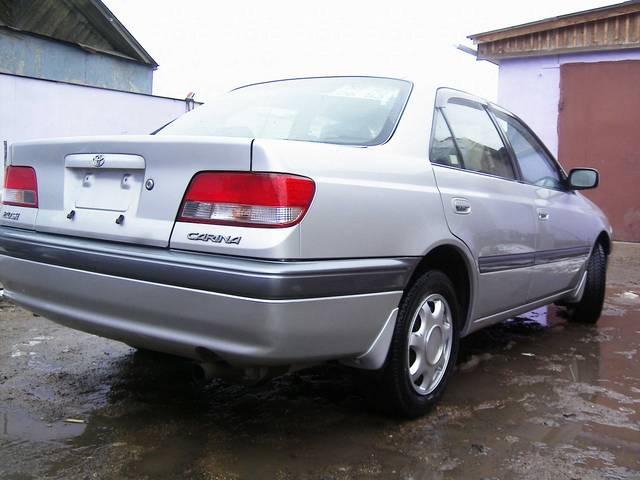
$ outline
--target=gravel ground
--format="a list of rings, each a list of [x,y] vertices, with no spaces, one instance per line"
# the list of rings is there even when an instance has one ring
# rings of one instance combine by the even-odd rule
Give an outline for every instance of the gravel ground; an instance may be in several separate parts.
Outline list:
[[[178,359],[137,352],[122,344],[71,330],[2,301],[0,307],[0,479],[84,478],[307,479],[397,478],[410,479],[640,479],[640,245],[617,244],[611,261],[605,312],[597,327],[567,324],[555,307],[547,307],[472,335],[463,341],[458,371],[438,407],[422,419],[411,421],[390,420],[369,410],[353,384],[352,371],[336,366],[325,366],[284,376],[259,387],[246,387],[216,382],[200,388],[189,381],[189,364]]]

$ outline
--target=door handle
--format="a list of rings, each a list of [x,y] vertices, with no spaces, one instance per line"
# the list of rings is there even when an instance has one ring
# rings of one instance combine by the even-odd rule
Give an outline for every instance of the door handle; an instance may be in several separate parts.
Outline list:
[[[456,214],[466,215],[471,213],[471,207],[470,203],[467,199],[463,198],[453,198],[452,203],[453,209]]]
[[[540,210],[538,210],[538,219],[542,221],[544,221],[548,220],[550,216],[548,212]]]

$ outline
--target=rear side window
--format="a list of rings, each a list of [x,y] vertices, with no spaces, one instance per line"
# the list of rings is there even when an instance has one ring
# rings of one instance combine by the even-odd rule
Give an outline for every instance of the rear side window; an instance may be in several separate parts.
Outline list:
[[[431,147],[430,159],[432,163],[459,168],[463,167],[460,155],[458,151],[452,135],[441,112],[438,108],[435,113],[432,142]]]
[[[442,109],[442,114],[449,128],[458,153],[462,157],[461,161],[465,169],[477,172],[485,173],[509,179],[515,179],[515,173],[507,150],[501,138],[499,133],[489,115],[482,105],[468,101],[454,98]]]
[[[548,188],[561,189],[563,185],[562,178],[559,171],[554,162],[547,153],[544,148],[524,125],[516,119],[499,111],[493,111],[500,127],[504,132],[511,145],[520,168],[523,180],[534,185]]]

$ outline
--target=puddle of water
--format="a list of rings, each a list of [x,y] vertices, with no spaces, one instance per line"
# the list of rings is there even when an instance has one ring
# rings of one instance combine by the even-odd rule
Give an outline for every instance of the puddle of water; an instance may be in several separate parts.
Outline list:
[[[515,321],[519,320],[522,321],[528,321],[536,323],[542,327],[546,327],[549,326],[548,318],[549,312],[549,307],[545,306],[526,313],[519,315]],[[514,321],[513,319],[509,321]]]
[[[82,435],[86,428],[86,424],[81,424],[67,423],[63,421],[48,422],[33,418],[24,412],[16,410],[0,411],[0,442],[5,441],[26,441],[35,442],[56,441],[68,439]]]

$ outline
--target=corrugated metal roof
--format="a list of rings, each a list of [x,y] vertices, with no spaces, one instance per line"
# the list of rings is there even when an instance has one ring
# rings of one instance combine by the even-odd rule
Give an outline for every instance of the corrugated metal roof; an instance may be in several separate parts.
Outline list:
[[[478,45],[478,59],[484,59],[499,63],[501,59],[602,50],[615,50],[633,48],[640,48],[640,0],[633,0],[622,3],[551,18],[520,25],[472,35],[468,36]]]
[[[118,56],[154,67],[159,66],[156,62],[100,0],[0,0],[0,27],[31,33],[61,41],[75,44],[86,49]]]

